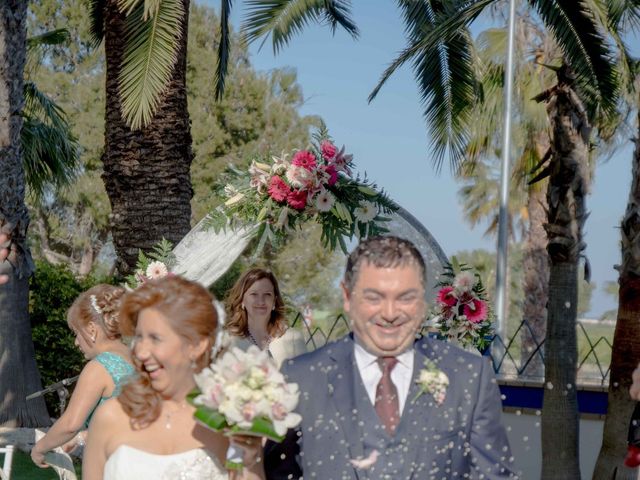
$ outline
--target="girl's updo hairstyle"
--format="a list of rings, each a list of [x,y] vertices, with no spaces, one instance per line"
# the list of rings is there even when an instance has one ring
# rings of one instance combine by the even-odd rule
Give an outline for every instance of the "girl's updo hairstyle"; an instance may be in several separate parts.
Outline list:
[[[82,334],[89,323],[92,322],[103,329],[108,339],[113,340],[121,337],[119,317],[119,312],[122,298],[125,293],[125,289],[121,287],[105,284],[98,284],[78,296],[69,309],[67,313],[67,322],[70,327],[76,329]]]
[[[147,281],[141,286],[126,295],[123,301],[120,314],[122,331],[124,336],[134,336],[140,312],[148,308],[154,309],[166,317],[171,329],[188,343],[196,344],[204,338],[209,342],[202,356],[194,360],[195,365],[194,373],[198,373],[211,363],[211,349],[215,342],[218,320],[217,313],[213,303],[214,298],[203,286],[177,276],[169,276],[160,279]],[[151,424],[160,416],[162,399],[159,393],[152,388],[149,375],[143,368],[141,362],[133,355],[133,361],[138,375],[124,386],[118,400],[129,417],[134,428],[143,428]]]

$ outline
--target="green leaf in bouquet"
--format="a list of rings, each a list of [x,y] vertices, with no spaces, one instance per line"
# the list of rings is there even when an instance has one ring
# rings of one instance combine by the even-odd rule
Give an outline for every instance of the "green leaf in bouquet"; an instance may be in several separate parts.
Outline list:
[[[260,210],[260,211],[256,219],[256,222],[261,222],[266,218],[268,211],[268,209],[266,205]]]
[[[358,185],[358,190],[366,195],[375,197],[378,196],[378,191],[373,188],[369,186],[365,185]]]
[[[215,431],[220,432],[229,428],[226,418],[222,414],[217,411],[201,405],[197,406],[194,417],[204,425],[209,428]]]
[[[265,417],[256,417],[250,429],[242,428],[236,425],[230,426],[227,430],[227,434],[235,434],[265,437],[278,443],[282,442],[285,437],[281,435],[278,435],[271,420]]]

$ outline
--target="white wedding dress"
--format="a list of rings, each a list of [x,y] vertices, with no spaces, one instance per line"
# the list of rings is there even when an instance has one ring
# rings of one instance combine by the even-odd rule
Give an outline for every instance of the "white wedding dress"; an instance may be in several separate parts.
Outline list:
[[[103,480],[141,480],[146,479],[169,480],[228,480],[228,474],[217,458],[203,449],[194,449],[179,453],[166,455],[150,453],[127,445],[120,445],[106,461]]]

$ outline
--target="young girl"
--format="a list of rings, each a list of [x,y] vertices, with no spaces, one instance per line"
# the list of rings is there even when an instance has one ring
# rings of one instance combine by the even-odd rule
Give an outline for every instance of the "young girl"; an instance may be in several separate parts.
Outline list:
[[[75,344],[89,361],[82,370],[68,407],[43,438],[38,441],[32,450],[31,457],[35,464],[42,468],[47,466],[44,462],[45,453],[74,439],[79,446],[84,445],[84,432],[77,432],[87,428],[93,412],[105,400],[118,395],[122,386],[134,372],[128,347],[122,343],[119,327],[119,313],[121,299],[125,292],[124,288],[103,284],[99,284],[81,294],[74,302],[68,312],[67,317],[68,324],[75,335]]]

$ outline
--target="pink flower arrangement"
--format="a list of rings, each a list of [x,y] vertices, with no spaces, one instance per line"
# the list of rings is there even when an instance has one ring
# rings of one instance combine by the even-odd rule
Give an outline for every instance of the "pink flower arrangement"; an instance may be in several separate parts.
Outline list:
[[[279,157],[272,157],[270,161],[253,161],[247,172],[233,172],[240,181],[236,184],[230,183],[224,187],[224,202],[208,216],[214,229],[258,224],[257,235],[261,236],[258,249],[266,242],[277,243],[303,222],[314,221],[321,225],[324,245],[334,250],[338,245],[346,252],[345,238],[378,235],[387,231],[381,224],[389,220],[383,215],[392,213],[398,208],[384,193],[377,190],[374,184],[351,175],[352,167],[352,155],[345,153],[345,148],[338,149],[325,135],[307,148],[297,151],[290,157],[285,154]]]
[[[439,283],[441,287],[437,294],[436,304],[432,320],[442,337],[460,344],[464,347],[475,347],[482,352],[490,343],[493,336],[491,313],[480,276],[464,266],[458,264],[454,256],[451,265],[446,266],[443,276],[447,279]]]

